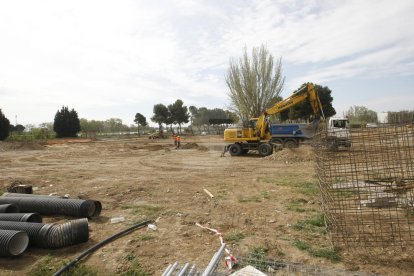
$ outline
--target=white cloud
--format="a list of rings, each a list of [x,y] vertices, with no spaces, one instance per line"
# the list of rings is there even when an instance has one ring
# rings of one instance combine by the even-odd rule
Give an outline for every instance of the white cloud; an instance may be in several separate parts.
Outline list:
[[[352,1],[261,1],[255,5],[242,8],[232,20],[235,24],[226,34],[226,41],[232,45],[246,43],[250,48],[264,42],[274,54],[283,56],[285,62],[299,66],[306,66],[310,69],[307,74],[295,79],[288,79],[289,88],[297,87],[304,81],[322,81],[368,75],[374,77],[380,77],[385,74],[397,75],[414,73],[413,66],[407,66],[407,61],[414,58],[413,44],[414,30],[414,21],[412,15],[414,8],[414,1],[359,1]]]
[[[151,117],[152,105],[160,102],[168,104],[179,98],[189,105],[223,107],[228,105],[224,78],[230,57],[240,56],[243,45],[249,48],[265,43],[275,56],[282,55],[286,64],[303,68],[304,74],[298,77],[287,71],[289,91],[305,81],[323,82],[363,76],[375,79],[382,76],[412,75],[414,71],[414,21],[411,16],[414,9],[414,2],[406,0],[394,1],[329,1],[325,0],[303,1],[194,1],[143,1],[0,1],[0,38],[0,107],[8,113],[9,117],[17,114],[28,123],[52,120],[54,114],[61,105],[67,105],[84,111],[111,108],[111,112],[119,112],[124,120],[129,120],[126,109],[133,115],[141,110],[147,110],[147,117]],[[103,119],[119,116],[110,113]],[[104,117],[106,112],[97,112]]]

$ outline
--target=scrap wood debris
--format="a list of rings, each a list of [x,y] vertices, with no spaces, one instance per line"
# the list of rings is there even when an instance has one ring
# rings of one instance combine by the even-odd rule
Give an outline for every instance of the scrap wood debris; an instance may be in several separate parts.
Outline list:
[[[206,189],[204,188],[203,187],[204,192],[212,198],[214,198],[214,195]]]

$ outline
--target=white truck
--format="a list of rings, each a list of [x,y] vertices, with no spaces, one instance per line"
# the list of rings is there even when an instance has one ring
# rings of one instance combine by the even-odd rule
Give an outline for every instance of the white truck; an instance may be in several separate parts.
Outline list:
[[[328,122],[327,131],[327,143],[328,149],[335,151],[340,147],[348,147],[348,149],[351,145],[351,142],[349,128],[349,121],[347,118],[341,117],[331,117]]]

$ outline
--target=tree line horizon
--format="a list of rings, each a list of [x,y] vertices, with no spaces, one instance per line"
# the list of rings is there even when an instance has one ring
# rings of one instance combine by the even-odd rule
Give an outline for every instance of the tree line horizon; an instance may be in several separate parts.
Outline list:
[[[183,125],[189,123],[192,132],[194,127],[200,127],[204,125],[226,125],[240,123],[246,126],[250,117],[257,117],[266,110],[282,99],[280,95],[286,78],[282,75],[282,58],[275,60],[273,56],[264,45],[253,48],[250,55],[244,46],[242,56],[238,58],[231,58],[225,80],[228,87],[228,95],[231,103],[228,110],[217,108],[209,109],[205,107],[185,106],[183,100],[177,99],[174,103],[166,105],[162,103],[155,104],[153,108],[153,116],[149,119],[158,125],[158,131],[162,131],[164,127],[174,133],[173,126],[177,126],[176,131],[181,134]],[[55,113],[54,123],[42,123],[40,127],[56,132],[56,137],[74,137],[81,131],[85,132],[92,131],[100,132],[104,131],[129,131],[136,127],[124,125],[121,119],[113,118],[103,121],[95,120],[79,119],[78,114],[72,107],[71,111],[66,105]],[[307,121],[314,115],[309,100],[306,100],[270,118],[282,122],[298,120]],[[315,89],[318,93],[325,116],[330,117],[337,114],[332,104],[332,90],[325,86],[314,84]],[[0,140],[5,140],[11,131],[23,132],[25,127],[21,125],[13,126],[0,110]],[[353,118],[361,117],[371,120],[373,112],[364,107],[355,106],[346,113]],[[136,125],[139,135],[141,129],[148,128],[147,118],[138,111],[133,119]]]

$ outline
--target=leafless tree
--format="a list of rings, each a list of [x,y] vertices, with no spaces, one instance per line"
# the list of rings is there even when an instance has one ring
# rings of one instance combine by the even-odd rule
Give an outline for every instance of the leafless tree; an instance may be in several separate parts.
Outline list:
[[[278,98],[284,84],[284,78],[282,75],[282,65],[280,57],[275,64],[273,57],[265,46],[261,46],[252,48],[252,56],[249,57],[245,46],[243,50],[243,56],[238,59],[232,58],[230,60],[228,72],[226,76],[226,82],[229,88],[229,96],[231,100],[231,107],[240,117],[245,124],[249,118],[258,116],[274,103],[276,98]]]

